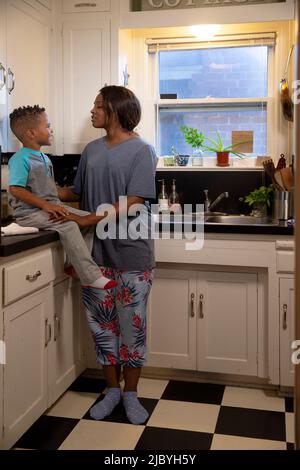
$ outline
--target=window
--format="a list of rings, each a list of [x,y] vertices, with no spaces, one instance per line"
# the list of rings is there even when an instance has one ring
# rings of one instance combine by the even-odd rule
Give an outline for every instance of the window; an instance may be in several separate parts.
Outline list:
[[[185,143],[180,127],[184,125],[195,128],[212,138],[216,137],[216,130],[220,133],[225,145],[231,144],[231,131],[254,131],[253,152],[247,156],[268,155],[270,151],[268,139],[268,125],[271,113],[269,84],[271,80],[273,51],[275,42],[275,34],[267,33],[271,36],[267,39],[236,38],[204,44],[181,44],[176,42],[168,44],[166,42],[159,43],[154,40],[147,41],[149,53],[154,53],[156,62],[157,104],[157,150],[160,155],[169,155],[173,146],[180,153],[191,154],[191,147]]]

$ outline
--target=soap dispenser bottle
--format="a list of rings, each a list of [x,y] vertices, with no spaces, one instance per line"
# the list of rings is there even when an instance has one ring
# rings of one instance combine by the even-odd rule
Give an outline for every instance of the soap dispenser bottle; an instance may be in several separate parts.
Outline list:
[[[161,184],[161,190],[158,196],[158,205],[159,211],[168,211],[169,206],[168,205],[168,196],[166,190],[165,184],[165,180],[164,179],[159,181],[163,184]]]
[[[176,190],[176,181],[174,178],[172,181],[172,185],[171,192],[169,196],[169,206],[170,208],[176,204],[177,206],[179,203],[179,196]]]

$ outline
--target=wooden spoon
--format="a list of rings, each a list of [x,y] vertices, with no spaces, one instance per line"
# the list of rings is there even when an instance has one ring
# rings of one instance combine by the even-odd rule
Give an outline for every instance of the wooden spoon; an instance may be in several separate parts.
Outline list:
[[[284,188],[288,191],[292,190],[294,186],[294,178],[290,167],[287,167],[282,169],[281,168],[280,172]]]
[[[276,170],[274,174],[274,178],[278,186],[278,190],[280,191],[284,191],[285,189],[281,174],[281,170]]]

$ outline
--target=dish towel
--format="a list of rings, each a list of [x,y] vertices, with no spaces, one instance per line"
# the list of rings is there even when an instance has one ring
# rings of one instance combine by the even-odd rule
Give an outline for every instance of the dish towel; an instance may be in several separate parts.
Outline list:
[[[16,235],[21,234],[19,235],[36,233],[40,232],[38,228],[30,227],[23,227],[15,223],[11,223],[11,224],[5,227],[1,227],[1,235],[4,236],[12,235]]]

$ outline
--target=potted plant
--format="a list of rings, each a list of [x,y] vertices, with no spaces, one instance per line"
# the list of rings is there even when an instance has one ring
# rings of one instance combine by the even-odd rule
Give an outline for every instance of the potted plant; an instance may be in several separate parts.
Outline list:
[[[217,166],[224,167],[229,166],[229,154],[231,153],[235,155],[240,158],[242,158],[245,156],[243,153],[233,150],[240,145],[248,141],[239,142],[232,144],[228,146],[224,146],[221,136],[218,131],[216,131],[217,139],[215,140],[206,136],[205,139],[213,145],[203,145],[203,149],[204,148],[209,151],[215,152],[217,156]]]
[[[205,137],[203,133],[198,131],[196,128],[189,127],[185,125],[184,125],[180,127],[186,143],[188,143],[193,149],[193,163],[196,164],[201,165],[203,164],[202,155],[203,157],[203,152],[202,150],[203,144]]]
[[[251,215],[258,217],[263,217],[267,215],[267,210],[270,206],[271,195],[274,191],[274,187],[271,183],[271,185],[267,187],[266,186],[262,186],[249,193],[249,194],[245,199],[245,201],[252,209]]]

